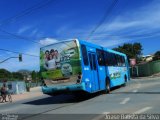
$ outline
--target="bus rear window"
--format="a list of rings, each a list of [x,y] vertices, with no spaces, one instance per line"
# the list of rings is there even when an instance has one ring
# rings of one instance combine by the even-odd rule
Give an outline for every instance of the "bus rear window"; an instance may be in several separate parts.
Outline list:
[[[85,45],[81,45],[82,54],[83,58],[84,65],[88,65],[89,63],[88,64],[88,59],[87,50]]]

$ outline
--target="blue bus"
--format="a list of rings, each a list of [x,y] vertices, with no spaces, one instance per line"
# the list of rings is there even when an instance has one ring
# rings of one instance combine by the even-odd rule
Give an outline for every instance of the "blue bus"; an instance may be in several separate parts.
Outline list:
[[[45,81],[45,85],[41,87],[44,94],[55,95],[53,94],[61,93],[74,92],[83,91],[87,93],[94,93],[100,91],[104,91],[109,94],[111,88],[117,86],[124,85],[130,80],[129,67],[127,56],[124,54],[104,47],[91,43],[82,40],[74,39],[75,40],[71,40],[63,41],[46,46],[41,48],[40,51],[40,68],[41,74],[43,78],[43,81]]]

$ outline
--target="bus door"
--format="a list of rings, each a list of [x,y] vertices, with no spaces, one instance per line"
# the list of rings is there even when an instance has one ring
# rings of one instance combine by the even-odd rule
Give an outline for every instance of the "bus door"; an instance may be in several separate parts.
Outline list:
[[[99,90],[98,74],[97,69],[97,64],[96,60],[97,62],[96,55],[94,52],[88,52],[89,59],[90,65],[90,72],[91,70],[90,75],[91,73],[90,77],[91,75],[92,84],[91,88],[92,92]]]

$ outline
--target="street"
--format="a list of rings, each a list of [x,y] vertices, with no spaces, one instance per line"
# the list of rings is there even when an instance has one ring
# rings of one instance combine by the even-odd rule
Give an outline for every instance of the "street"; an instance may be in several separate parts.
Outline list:
[[[114,114],[119,113],[126,114],[124,113],[137,114],[153,114],[160,113],[160,103],[159,105],[160,99],[160,79],[159,77],[153,78],[149,78],[145,77],[147,78],[134,79],[130,79],[132,80],[124,87],[119,87],[112,90],[110,94],[103,94],[101,93],[95,94],[90,97],[85,98],[82,100],[76,100],[74,96],[72,95],[62,95],[54,96],[52,97],[47,95],[43,95],[36,97],[24,100],[17,101],[12,103],[2,104],[0,104],[0,113],[9,114],[21,114],[17,117],[19,118],[29,120],[36,119],[40,119],[45,118],[46,120],[49,119],[53,118],[60,119],[73,119],[84,120],[82,119],[91,120],[99,120],[104,119],[106,114]]]

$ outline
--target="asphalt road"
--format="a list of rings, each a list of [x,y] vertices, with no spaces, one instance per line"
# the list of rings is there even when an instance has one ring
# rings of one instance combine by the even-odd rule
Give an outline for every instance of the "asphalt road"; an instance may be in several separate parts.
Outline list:
[[[72,95],[60,95],[52,97],[47,95],[44,95],[30,99],[19,101],[12,103],[4,104],[0,104],[0,113],[3,113],[3,116],[6,116],[6,114],[10,115],[14,115],[21,114],[17,116],[19,119],[32,120],[49,119],[53,119],[60,120],[58,119],[69,120],[98,120],[105,119],[106,115],[111,114],[121,113],[123,114],[127,113],[134,114],[152,114],[159,113],[160,115],[160,78],[156,77],[158,78],[149,78],[133,79],[124,87],[119,87],[112,90],[110,94],[105,94],[99,93],[83,98],[85,99],[78,100]]]

